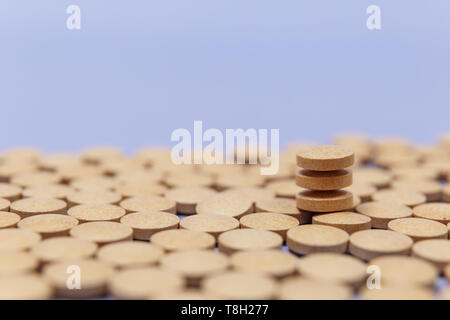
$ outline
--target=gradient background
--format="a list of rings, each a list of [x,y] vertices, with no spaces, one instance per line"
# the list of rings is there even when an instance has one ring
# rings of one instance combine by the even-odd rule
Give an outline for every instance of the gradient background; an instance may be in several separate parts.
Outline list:
[[[361,131],[375,136],[400,135],[421,143],[433,141],[441,132],[450,130],[450,1],[374,0],[322,1],[276,0],[71,0],[0,0],[0,149],[22,145],[33,145],[48,151],[69,151],[96,144],[117,144],[129,152],[146,145],[172,145],[169,134],[178,127],[192,129],[194,120],[203,120],[204,128],[279,128],[281,143],[303,139],[324,142],[334,133],[342,131]],[[69,32],[66,27],[66,7],[74,3],[81,7],[82,30]],[[371,3],[381,6],[382,31],[371,31],[366,28],[366,9]]]

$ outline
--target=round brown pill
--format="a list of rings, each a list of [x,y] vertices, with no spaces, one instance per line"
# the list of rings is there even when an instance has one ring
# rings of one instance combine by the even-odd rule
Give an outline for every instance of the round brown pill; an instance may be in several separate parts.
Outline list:
[[[298,194],[296,199],[297,207],[302,210],[313,212],[331,212],[347,210],[352,208],[354,204],[354,197],[350,192],[342,190],[332,191],[313,191],[307,190]]]
[[[315,224],[326,225],[336,227],[345,231],[349,234],[351,234],[357,231],[371,229],[371,218],[365,215],[360,214],[352,212],[347,212],[343,211],[345,212],[340,212],[321,214],[314,215],[312,218],[312,223]]]
[[[241,228],[246,228],[262,230],[272,231],[279,234],[286,240],[286,234],[288,230],[300,224],[296,218],[284,214],[276,213],[270,213],[266,212],[264,213],[258,213],[250,214],[243,216],[240,221]]]
[[[39,262],[37,258],[33,256],[28,253],[17,251],[18,252],[11,251],[13,252],[0,252],[0,276],[8,276],[20,274],[29,273],[34,271],[39,267]]]
[[[78,220],[74,218],[67,215],[59,214],[39,214],[41,215],[36,215],[25,218],[20,221],[17,226],[21,229],[27,229],[41,234],[42,238],[44,239],[52,237],[68,236],[70,229],[79,224]]]
[[[232,300],[267,300],[274,299],[277,295],[277,286],[275,280],[274,280],[268,276],[258,273],[235,271],[230,271],[228,272],[211,276],[204,280],[203,287],[205,291],[221,299]]]
[[[315,281],[306,278],[295,276],[297,277],[289,277],[283,280],[281,284],[279,298],[282,300],[350,300],[352,297],[352,290],[348,287],[344,285],[334,283],[330,283]]]
[[[349,252],[353,255],[361,259],[368,261],[382,255],[391,255],[395,254],[400,255],[409,255],[413,241],[410,237],[400,233],[388,230],[380,230],[372,229],[370,230],[364,230],[353,233],[350,237],[349,248]]]
[[[286,198],[295,199],[296,195],[300,192],[305,190],[304,189],[296,185],[294,180],[290,179],[285,179],[281,180],[276,180],[267,184],[266,188],[274,193],[276,197],[282,198]]]
[[[344,188],[350,186],[352,183],[352,174],[349,170],[326,171],[320,171],[300,170],[296,175],[296,183],[298,186],[306,189],[322,191],[336,190]]]
[[[429,203],[423,204],[418,206],[413,209],[413,215],[416,217],[428,219],[437,221],[444,224],[448,224],[450,221],[450,203],[438,203],[432,202],[434,203]]]
[[[87,204],[85,205],[79,205],[71,207],[68,211],[68,215],[77,219],[81,222],[79,223],[98,221],[112,221],[119,222],[120,218],[124,216],[126,213],[125,209],[115,205],[105,204]]]
[[[378,289],[373,289],[363,288],[359,293],[360,297],[364,300],[433,300],[433,294],[432,290],[419,287],[411,287],[409,286],[401,287],[396,286],[390,287],[383,286],[382,288]]]
[[[154,211],[156,212],[141,212],[133,213],[123,216],[120,221],[122,225],[123,224],[132,228],[133,230],[133,238],[139,240],[149,240],[153,234],[162,231],[172,229],[177,229],[180,222],[180,219],[175,215],[171,213]]]
[[[366,264],[360,260],[349,255],[336,253],[315,253],[303,257],[298,265],[298,270],[301,276],[316,281],[348,285],[354,287],[361,285],[367,276],[366,271]]]
[[[136,183],[132,183],[128,182],[115,188],[115,191],[121,195],[122,197],[127,198],[139,196],[145,196],[150,195],[163,196],[168,189],[164,186],[154,182]]]
[[[442,197],[442,186],[439,182],[430,180],[399,180],[392,183],[392,189],[408,190],[424,194],[427,202],[440,201]]]
[[[354,195],[360,197],[361,201],[364,202],[371,201],[372,199],[372,195],[377,192],[377,188],[373,185],[369,183],[362,183],[354,182],[352,185],[344,189],[345,190],[350,192]]]
[[[198,203],[216,194],[216,191],[212,189],[203,187],[178,187],[173,189],[169,190],[165,193],[165,197],[168,199],[176,202],[176,209],[177,213],[184,214],[196,214],[196,207]]]
[[[183,218],[180,222],[180,228],[185,229],[197,231],[206,232],[212,235],[216,238],[224,232],[232,230],[239,228],[239,221],[233,217],[217,214],[198,214]]]
[[[10,205],[11,205],[10,201],[6,199],[0,198],[0,211],[9,211],[10,209]]]
[[[25,274],[23,275],[17,275],[9,277],[0,277],[0,300],[41,300],[50,299],[53,295],[53,290],[51,286],[48,282],[37,275],[33,274]]]
[[[16,251],[27,250],[37,243],[41,241],[41,237],[39,233],[24,229],[7,228],[0,230],[0,251]]]
[[[113,265],[119,268],[143,267],[153,265],[159,262],[164,255],[164,250],[147,242],[133,241],[123,241],[120,242],[109,244],[102,247],[97,253],[97,258],[102,261]]]
[[[223,272],[228,268],[229,263],[228,258],[225,254],[211,250],[188,250],[186,251],[180,251],[169,254],[163,257],[160,264],[163,269],[174,271],[183,276],[186,280],[188,286],[199,286],[201,281],[208,276]]]
[[[42,271],[43,276],[55,287],[55,292],[57,297],[66,298],[86,299],[90,298],[103,297],[106,293],[106,286],[108,279],[112,278],[115,272],[114,267],[107,263],[91,259],[84,260],[68,260],[51,263],[45,266]]]
[[[299,152],[297,155],[297,165],[302,168],[310,170],[319,171],[330,171],[343,169],[352,166],[354,162],[354,152],[350,148],[342,146],[330,145],[328,146],[320,146],[316,147],[303,151]]]
[[[21,219],[20,216],[14,213],[2,211],[0,211],[0,229],[6,228],[10,228],[15,227],[20,220]]]
[[[24,198],[52,198],[64,200],[68,198],[66,197],[74,191],[71,187],[65,185],[57,184],[47,184],[43,185],[37,185],[28,187],[24,189],[22,194]]]
[[[255,272],[261,272],[275,277],[280,278],[294,274],[296,272],[298,261],[296,257],[290,253],[275,249],[268,249],[266,250],[260,250],[238,251],[230,256],[231,267],[236,270],[240,271]]]
[[[78,225],[74,227],[70,230],[70,235],[75,238],[87,240],[95,242],[100,245],[104,245],[110,243],[128,240],[132,240],[133,232],[132,228],[120,223],[114,222],[103,221],[99,222],[89,222]]]
[[[415,243],[412,249],[413,255],[417,257],[428,261],[432,263],[441,271],[450,261],[450,241],[442,239],[431,239],[420,241]]]
[[[385,170],[377,168],[359,168],[354,170],[353,171],[353,181],[357,183],[366,183],[371,184],[379,188],[387,187],[391,184],[392,178],[392,174]]]
[[[393,220],[388,223],[388,229],[402,233],[407,235],[413,239],[413,241],[417,241],[429,239],[448,239],[448,228],[443,224],[439,222],[427,219],[419,218],[401,218]]]
[[[132,212],[155,211],[162,211],[171,213],[176,214],[176,202],[172,200],[162,197],[149,195],[149,196],[132,197],[124,200],[120,202],[120,206],[125,209],[128,213]]]
[[[275,193],[271,190],[258,187],[236,187],[234,188],[228,189],[222,192],[221,195],[225,196],[227,195],[237,197],[241,197],[246,200],[250,200],[254,205],[257,201],[275,198]]]
[[[239,196],[231,195],[223,195],[220,193],[202,201],[197,204],[196,210],[198,214],[220,214],[236,218],[240,218],[246,214],[253,212],[253,203],[251,200],[245,199]]]
[[[99,190],[94,189],[90,190],[86,190],[78,191],[73,192],[67,196],[67,201],[68,199],[69,206],[72,206],[84,204],[117,204],[121,201],[122,197],[118,193],[106,190]]]
[[[113,190],[119,186],[120,184],[119,180],[114,178],[102,176],[95,177],[84,177],[76,179],[71,181],[70,186],[76,190]]]
[[[404,286],[425,286],[432,287],[439,275],[437,268],[429,262],[416,258],[405,256],[387,255],[389,256],[381,256],[371,260],[368,264],[376,266],[380,269],[381,275],[381,285]]]
[[[349,237],[348,233],[338,228],[322,225],[311,224],[309,225],[303,225],[292,228],[287,232],[287,238],[286,243],[289,249],[295,253],[304,255],[307,254],[321,252],[333,252],[342,253],[346,251]]]
[[[203,232],[196,231],[183,229],[176,229],[174,230],[167,230],[156,233],[152,235],[150,239],[151,243],[160,247],[168,251],[190,250],[199,249],[210,249],[214,248],[216,243],[216,239],[211,235],[207,233]]]
[[[255,212],[267,212],[280,213],[294,217],[298,219],[300,224],[310,223],[311,219],[311,213],[304,211],[300,211],[297,207],[296,200],[292,199],[274,198],[275,199],[260,200],[255,203]]]
[[[265,230],[245,229],[237,229],[222,233],[218,238],[218,245],[219,251],[229,254],[242,250],[267,249],[281,248],[283,241],[282,237],[278,234],[270,231]]]
[[[22,173],[11,178],[11,183],[18,186],[23,187],[28,187],[38,185],[52,184],[56,184],[61,181],[61,177],[55,173],[39,171],[39,172]]]
[[[66,260],[85,259],[92,257],[97,250],[98,246],[93,242],[86,240],[69,237],[54,237],[52,238],[46,239],[34,245],[31,249],[31,254],[44,263],[54,262]]]
[[[160,294],[167,292],[171,292],[181,290],[184,285],[183,278],[177,273],[172,271],[154,267],[147,267],[145,268],[136,268],[126,269],[119,272],[112,278],[110,280],[108,285],[109,291],[115,298],[122,299],[145,299],[152,298]]]
[[[9,201],[14,201],[20,199],[22,192],[22,188],[19,187],[15,185],[7,183],[0,183],[0,197]]]
[[[413,212],[412,209],[402,204],[397,203],[376,201],[361,203],[355,210],[359,213],[365,215],[371,218],[371,223],[373,228],[387,229],[388,223],[394,219],[405,218],[411,217]]]
[[[422,204],[426,202],[426,198],[424,194],[417,192],[408,190],[400,189],[387,189],[381,190],[376,192],[372,197],[374,201],[382,201],[396,203],[408,206],[409,207],[414,207],[418,205]]]
[[[19,214],[23,218],[29,217],[34,215],[43,214],[65,214],[67,206],[66,203],[62,200],[50,198],[27,198],[15,201],[11,205],[11,210],[9,211]]]

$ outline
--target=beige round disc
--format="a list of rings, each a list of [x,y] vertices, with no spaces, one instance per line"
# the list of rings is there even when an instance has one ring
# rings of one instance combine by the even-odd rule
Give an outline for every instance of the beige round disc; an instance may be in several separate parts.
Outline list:
[[[121,241],[128,240],[132,240],[133,232],[132,228],[120,223],[114,222],[103,221],[101,222],[90,222],[81,224],[74,227],[70,230],[70,235],[75,238],[87,240],[95,242],[100,245]]]
[[[426,197],[424,194],[414,191],[402,189],[387,189],[381,190],[376,192],[372,197],[374,201],[380,201],[396,203],[408,206],[409,207],[414,207],[418,205],[422,204],[426,202]]]
[[[410,253],[413,240],[409,237],[400,233],[388,230],[380,230],[372,229],[370,230],[364,230],[353,233],[350,237],[349,252],[353,255],[364,260],[370,260],[382,255],[394,254],[407,255]]]
[[[23,187],[28,187],[37,185],[56,184],[61,181],[61,178],[57,173],[39,171],[39,172],[22,173],[11,178],[11,183],[18,186]]]
[[[20,221],[17,226],[21,229],[27,229],[35,232],[40,233],[43,239],[52,237],[67,236],[69,235],[69,230],[78,224],[78,220],[74,218],[67,215],[59,214],[39,214],[41,215],[36,215],[25,218]]]
[[[102,261],[109,263],[119,268],[143,267],[153,265],[160,261],[164,254],[164,250],[147,242],[133,241],[123,241],[120,242],[109,244],[102,247],[97,254],[97,258]]]
[[[238,251],[230,256],[230,260],[232,268],[239,271],[256,272],[261,272],[275,277],[280,278],[294,274],[296,271],[298,261],[296,257],[290,253],[275,249],[269,249],[267,250],[260,250]]]
[[[37,258],[32,255],[28,253],[18,251],[16,252],[13,251],[9,252],[0,252],[0,276],[9,276],[17,274],[29,273],[34,271],[39,267],[39,262]]]
[[[222,192],[221,195],[229,195],[233,197],[241,197],[246,200],[250,200],[254,204],[258,201],[262,200],[271,199],[275,197],[275,196],[274,192],[268,189],[266,189],[258,187],[235,187]]]
[[[322,146],[314,147],[310,149],[302,151],[297,154],[297,165],[302,168],[310,170],[319,171],[330,171],[343,169],[352,166],[354,162],[354,152],[350,148],[342,146],[330,145],[328,146]]]
[[[424,288],[416,287],[387,287],[385,286],[380,289],[372,289],[364,288],[359,292],[360,296],[363,300],[433,300],[433,294],[432,290]]]
[[[203,282],[203,288],[209,293],[222,299],[231,300],[237,299],[238,300],[267,300],[275,298],[277,294],[277,286],[275,281],[268,276],[259,273],[255,273],[238,271],[230,271],[225,273],[220,274],[209,277]]]
[[[171,229],[177,229],[180,222],[180,219],[175,215],[171,213],[154,211],[155,212],[140,212],[128,214],[121,218],[120,223],[130,227],[133,229],[133,238],[139,240],[149,240],[152,235],[158,232]]]
[[[296,218],[284,214],[276,213],[270,213],[266,212],[264,213],[259,213],[249,214],[242,217],[240,221],[241,228],[246,228],[272,231],[279,234],[286,240],[286,234],[288,230],[300,224]]]
[[[126,198],[140,196],[146,196],[150,195],[163,196],[168,189],[164,186],[156,183],[157,182],[129,182],[119,186],[114,190],[118,193],[123,197]]]
[[[353,195],[349,192],[344,190],[330,191],[312,191],[308,190],[302,192],[298,194],[296,199],[297,207],[302,210],[314,212],[331,212],[347,210],[352,208],[354,204],[354,200]]]
[[[253,204],[252,200],[244,199],[240,196],[226,195],[219,194],[216,195],[202,201],[197,204],[196,210],[198,214],[220,214],[230,216],[235,218],[239,218],[246,214],[253,212]]]
[[[316,253],[304,257],[299,261],[298,268],[300,275],[315,281],[319,281],[329,283],[335,283],[347,285],[354,287],[361,285],[367,276],[366,269],[367,265],[360,260],[349,255],[334,253]]]
[[[267,212],[280,213],[288,215],[294,217],[298,219],[300,224],[305,224],[311,222],[311,213],[304,211],[300,211],[297,207],[296,200],[292,199],[274,198],[275,199],[260,200],[255,203],[255,212]]]
[[[414,244],[412,251],[413,255],[420,258],[428,261],[432,263],[441,270],[450,262],[450,241],[441,239],[432,239],[420,241]]]
[[[2,211],[0,211],[0,229],[6,228],[10,228],[15,227],[20,220],[21,219],[20,216],[14,213]]]
[[[275,196],[280,198],[284,198],[295,199],[296,195],[300,192],[305,190],[304,189],[296,185],[294,180],[292,179],[285,179],[281,180],[276,180],[267,184],[266,188],[274,192]]]
[[[394,219],[405,218],[411,217],[413,212],[412,209],[402,204],[397,203],[376,201],[369,202],[363,203],[357,206],[356,211],[371,218],[371,223],[373,228],[387,229],[388,223]]]
[[[72,207],[68,211],[68,215],[78,219],[80,223],[97,221],[114,221],[118,222],[126,213],[125,209],[115,205],[105,204],[89,204],[85,205],[79,205]]]
[[[367,264],[379,267],[381,274],[381,285],[404,286],[427,286],[432,287],[439,275],[436,267],[432,264],[423,260],[406,256],[389,255],[387,256],[382,256],[372,260]]]
[[[108,285],[110,293],[116,298],[123,299],[143,299],[152,298],[163,293],[181,290],[184,284],[183,278],[178,273],[153,267],[148,267],[146,268],[138,268],[126,269],[118,273],[110,280]]]
[[[321,191],[336,190],[344,188],[350,186],[352,183],[352,174],[349,170],[326,171],[320,171],[300,170],[296,175],[296,185],[302,188]]]
[[[218,238],[218,247],[220,251],[229,254],[242,250],[268,249],[281,248],[283,241],[282,237],[278,234],[270,231],[265,230],[245,229],[237,229],[222,233]]]
[[[344,189],[345,190],[350,192],[354,195],[360,197],[361,201],[364,202],[370,201],[372,200],[372,196],[377,190],[375,186],[369,183],[362,183],[354,182],[352,185]]]
[[[10,211],[10,205],[11,205],[10,201],[6,199],[0,198],[0,211]]]
[[[315,281],[301,277],[288,277],[281,283],[280,292],[280,299],[283,300],[348,300],[352,298],[352,291],[349,287],[339,284]]]
[[[181,214],[196,214],[196,207],[198,203],[218,193],[213,189],[202,187],[179,187],[169,190],[165,193],[165,197],[168,199],[176,202],[176,211]]]
[[[196,231],[183,229],[176,229],[174,230],[167,230],[156,233],[152,235],[150,239],[151,243],[160,247],[168,251],[190,250],[199,249],[209,249],[214,248],[216,243],[216,239],[211,235],[207,233],[203,232]]]
[[[20,199],[22,193],[22,189],[19,187],[15,185],[7,183],[0,183],[0,198],[2,198],[10,201],[14,201]]]
[[[224,232],[232,230],[239,228],[239,221],[232,217],[224,215],[216,214],[198,214],[183,218],[180,222],[180,228],[185,229],[197,231],[206,232],[212,235],[216,238]]]
[[[353,181],[356,183],[366,183],[371,184],[379,188],[388,187],[391,183],[392,179],[392,175],[388,171],[377,168],[359,168],[354,170],[353,171]]]
[[[82,164],[72,164],[66,165],[61,167],[57,169],[57,173],[61,176],[64,183],[69,183],[69,182],[78,178],[85,177],[100,176],[104,174],[104,170],[101,167]]]
[[[128,213],[132,212],[153,211],[162,211],[171,213],[176,214],[176,202],[163,197],[155,196],[146,196],[134,197],[126,199],[120,202],[120,206],[125,209]]]
[[[53,295],[53,290],[51,286],[48,282],[37,275],[33,274],[26,274],[24,275],[18,275],[10,277],[0,277],[0,300],[41,300],[50,299]]]
[[[388,229],[402,233],[407,235],[411,237],[414,241],[418,241],[428,239],[448,239],[448,230],[446,225],[436,221],[420,218],[402,218],[393,220],[388,223]]]
[[[161,268],[176,272],[182,275],[190,286],[199,285],[201,280],[206,277],[214,274],[223,272],[228,268],[229,262],[228,258],[225,254],[211,250],[189,250],[185,251],[180,251],[168,254],[161,259]]]
[[[429,202],[436,201],[440,201],[442,196],[442,186],[439,182],[431,180],[400,180],[392,182],[392,189],[407,190],[424,194],[426,197],[426,201]]]
[[[317,224],[326,225],[336,227],[345,231],[349,234],[351,234],[357,231],[371,229],[371,218],[365,215],[360,214],[352,212],[334,212],[336,213],[317,214],[312,217],[312,223]]]
[[[56,288],[56,296],[63,298],[74,298],[85,299],[105,296],[106,291],[106,284],[108,280],[114,276],[115,270],[113,266],[107,263],[91,259],[84,260],[69,260],[51,263],[45,266],[42,271],[43,276]],[[76,288],[77,280],[79,280],[80,288]]]
[[[27,198],[25,199],[17,200],[11,204],[11,212],[17,213],[23,218],[35,215],[42,214],[62,214],[66,212],[67,204],[62,200],[50,198]]]
[[[41,234],[28,230],[24,229],[6,228],[0,230],[0,251],[16,251],[27,250],[37,243],[41,241]]]
[[[287,238],[286,243],[289,249],[294,252],[302,255],[319,252],[333,252],[342,253],[346,251],[349,237],[348,233],[338,228],[322,225],[311,224],[309,225],[303,225],[292,228],[287,233]]]
[[[416,217],[434,220],[440,222],[447,225],[450,221],[450,203],[427,203],[418,206],[413,209],[413,215]]]
[[[44,185],[39,185],[31,186],[23,190],[23,198],[53,198],[58,199],[65,200],[69,194],[70,194],[74,191],[72,188],[65,185],[57,184],[48,184]]]
[[[31,254],[35,256],[44,263],[54,262],[66,260],[85,259],[92,257],[96,253],[98,246],[93,242],[86,240],[69,237],[54,237],[42,241],[31,248]]]
[[[122,197],[118,193],[107,190],[98,190],[94,189],[92,190],[88,190],[76,191],[68,195],[67,198],[70,207],[71,206],[83,204],[118,204],[121,200]]]

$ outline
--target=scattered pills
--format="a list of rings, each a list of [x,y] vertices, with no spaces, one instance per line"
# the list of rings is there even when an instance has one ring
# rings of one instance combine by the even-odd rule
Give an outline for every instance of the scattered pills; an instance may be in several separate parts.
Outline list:
[[[255,203],[255,212],[267,212],[280,213],[294,217],[298,219],[300,224],[310,223],[311,219],[311,215],[309,212],[301,211],[297,208],[296,200],[291,199],[273,198],[275,199],[260,200]]]
[[[432,203],[428,203],[424,204],[418,206],[413,209],[413,215],[416,217],[434,220],[444,224],[450,223],[450,203]]]
[[[177,229],[181,220],[175,215],[171,213],[154,211],[155,212],[142,212],[132,213],[124,216],[120,219],[120,223],[132,228],[133,230],[133,238],[139,240],[149,240],[153,234],[162,231],[172,229]]]
[[[20,200],[14,201],[11,205],[11,212],[17,213],[23,218],[29,217],[34,215],[45,214],[65,214],[67,206],[66,203],[62,200],[50,198],[26,198]]]
[[[214,248],[216,243],[216,239],[211,235],[207,233],[203,232],[183,229],[177,229],[173,230],[167,230],[156,233],[151,236],[150,241],[153,244],[162,248],[167,251],[191,250],[196,249],[210,249]]]
[[[332,145],[328,146],[321,146],[302,151],[297,154],[297,165],[302,168],[310,170],[319,171],[330,171],[343,169],[352,166],[354,162],[354,152],[349,148],[342,146],[335,146]]]
[[[68,260],[80,260],[90,258],[96,253],[98,247],[97,244],[91,241],[69,237],[52,237],[44,240],[32,246],[31,250],[31,254],[39,259],[41,262],[46,263]]]
[[[317,214],[312,217],[312,223],[315,224],[326,225],[339,228],[345,231],[349,234],[351,234],[357,231],[366,230],[371,228],[371,218],[365,215],[360,214],[352,212],[338,212],[322,214]]]
[[[218,193],[213,189],[202,187],[179,187],[167,191],[164,196],[168,199],[176,202],[176,212],[180,214],[196,214],[196,207],[198,203]]]
[[[303,225],[292,228],[287,232],[287,238],[286,243],[289,249],[294,252],[302,255],[320,252],[333,252],[342,253],[346,251],[349,237],[348,233],[338,228],[324,225],[310,224],[308,225]]]
[[[308,190],[302,192],[298,194],[296,199],[297,207],[302,210],[314,212],[331,212],[347,210],[352,208],[354,204],[354,200],[353,195],[349,192],[344,190],[330,191],[314,191]]]
[[[25,229],[40,233],[43,239],[52,237],[67,236],[69,235],[69,230],[79,224],[78,220],[70,216],[61,214],[39,214],[41,215],[36,215],[25,218],[20,221],[17,226],[21,229]]]
[[[390,230],[399,232],[409,236],[415,241],[430,239],[448,239],[448,228],[443,224],[439,222],[427,219],[419,218],[401,218],[393,220],[388,223],[388,229]]]
[[[296,175],[296,182],[297,186],[307,189],[322,191],[336,190],[344,188],[350,186],[352,183],[352,174],[349,170],[326,171],[320,171],[300,170]]]
[[[132,228],[121,223],[105,221],[99,222],[89,222],[77,225],[70,230],[70,235],[75,238],[87,240],[95,242],[99,245],[103,245],[115,242],[128,240],[132,240],[133,234]]]
[[[412,248],[413,255],[419,258],[423,259],[432,263],[441,270],[450,262],[450,241],[442,239],[430,239],[416,242]]]
[[[125,209],[128,213],[132,212],[155,211],[162,211],[171,213],[176,214],[176,202],[172,200],[163,197],[148,195],[150,196],[145,196],[133,197],[126,199],[120,202],[120,206]]]
[[[359,258],[367,261],[383,255],[395,254],[400,255],[407,255],[410,253],[413,242],[411,238],[401,233],[388,230],[382,230],[372,229],[370,230],[364,230],[353,233],[350,237],[349,244],[349,252],[353,255]]]
[[[395,189],[408,190],[424,194],[427,202],[440,201],[442,196],[442,186],[439,182],[430,180],[412,180],[414,181],[406,180],[400,180],[392,182],[392,188]]]
[[[272,231],[279,234],[286,240],[286,234],[288,230],[300,224],[296,218],[284,214],[276,213],[266,213],[259,213],[249,214],[242,217],[240,221],[241,228],[246,228]]]
[[[71,207],[68,211],[68,215],[72,217],[77,219],[80,223],[98,221],[112,221],[119,222],[120,218],[124,216],[126,212],[125,209],[115,205],[105,204],[86,204],[84,205],[79,205]]]
[[[196,210],[198,214],[220,214],[230,216],[235,218],[239,218],[249,213],[253,212],[253,203],[251,200],[245,199],[239,196],[231,195],[223,195],[220,193],[216,195],[202,201],[197,204]]]
[[[77,191],[73,192],[66,197],[70,207],[72,206],[84,204],[117,204],[121,201],[122,197],[117,193],[112,191],[104,190],[90,189],[92,190],[87,190]]]
[[[212,235],[216,238],[224,232],[236,229],[240,226],[239,220],[229,216],[217,214],[198,214],[183,218],[180,222],[180,228],[185,229],[197,231],[206,232]]]
[[[413,213],[412,209],[402,204],[389,202],[375,201],[363,203],[356,207],[356,211],[361,214],[365,215],[371,218],[371,223],[373,228],[387,229],[389,222],[395,219],[411,217]]]
[[[122,241],[103,246],[97,253],[97,258],[102,261],[113,265],[118,268],[129,268],[150,266],[158,263],[164,255],[164,250],[156,246],[149,243],[137,241]]]
[[[229,254],[242,250],[269,249],[281,248],[283,242],[283,238],[279,234],[269,231],[265,230],[247,229],[237,229],[222,233],[218,238],[218,245],[219,251]]]
[[[10,228],[15,227],[20,220],[21,219],[20,216],[14,213],[2,211],[0,211],[0,229],[6,228]]]
[[[25,229],[5,228],[0,230],[0,251],[16,251],[27,250],[42,240],[40,234],[29,230]]]

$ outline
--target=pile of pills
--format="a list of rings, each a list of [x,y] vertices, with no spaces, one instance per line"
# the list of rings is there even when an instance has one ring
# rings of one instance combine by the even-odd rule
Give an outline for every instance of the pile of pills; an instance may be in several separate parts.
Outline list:
[[[173,165],[168,148],[144,148],[130,158],[114,147],[89,148],[77,154],[60,153],[47,155],[31,148],[13,149],[0,153],[0,299],[104,298],[123,299],[414,299],[450,299],[450,290],[444,279],[450,279],[450,243],[448,236],[450,225],[450,137],[445,135],[438,143],[428,146],[416,146],[406,140],[395,138],[372,140],[362,135],[338,135],[328,147],[302,143],[292,145],[281,153],[279,173],[272,176],[260,175],[261,165]]]

